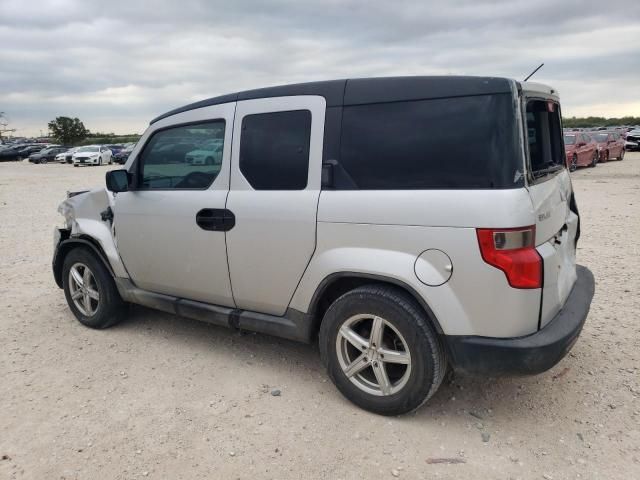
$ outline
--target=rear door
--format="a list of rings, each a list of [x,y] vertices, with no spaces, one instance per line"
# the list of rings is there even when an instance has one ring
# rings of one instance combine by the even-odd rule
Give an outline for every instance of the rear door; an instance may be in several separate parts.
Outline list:
[[[315,249],[317,205],[320,193],[322,153],[326,100],[319,96],[292,96],[241,101],[237,103],[234,125],[230,190],[226,208],[235,215],[236,226],[227,233],[227,248],[232,289],[235,302],[238,308],[278,315],[283,315]]]
[[[563,306],[576,280],[575,257],[575,250],[579,219],[573,193],[570,177],[564,161],[564,151],[559,106],[554,98],[525,97],[523,108],[526,113],[526,133],[528,149],[528,188],[534,209],[536,232],[536,245],[544,263],[544,279],[541,308],[540,327],[548,323]]]

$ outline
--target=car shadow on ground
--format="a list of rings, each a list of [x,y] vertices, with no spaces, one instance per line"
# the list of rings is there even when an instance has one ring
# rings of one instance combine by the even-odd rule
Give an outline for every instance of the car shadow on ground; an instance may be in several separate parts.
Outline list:
[[[504,377],[494,378],[470,376],[459,372],[449,372],[439,389],[425,405],[414,412],[398,418],[414,421],[419,419],[427,423],[435,421],[444,422],[452,418],[477,424],[491,419],[510,418],[526,411],[528,416],[543,418],[547,415],[539,406],[548,405],[552,401],[563,403],[568,384],[561,379],[569,370],[569,360],[565,359],[564,363],[541,375],[526,377]],[[282,357],[301,370],[300,375],[307,375],[310,370],[320,378],[326,374],[320,359],[317,341],[305,344],[258,333],[234,330],[158,311],[140,306],[131,306],[128,317],[113,328],[126,333],[144,332],[153,341],[164,339],[185,349],[190,349],[202,355],[210,354],[238,357],[251,354],[262,368],[270,369],[277,373],[282,371]],[[342,403],[347,408],[353,407],[351,403],[342,397],[332,385],[335,396],[324,399]]]

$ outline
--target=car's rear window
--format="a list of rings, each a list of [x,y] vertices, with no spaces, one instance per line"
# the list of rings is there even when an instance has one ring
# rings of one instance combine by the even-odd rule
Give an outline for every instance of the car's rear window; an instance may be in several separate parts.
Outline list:
[[[346,175],[340,175],[341,183],[335,188],[376,189],[471,189],[514,188],[523,185],[523,164],[519,145],[514,103],[510,94],[474,96],[351,106],[344,108],[339,166]]]
[[[530,168],[534,177],[547,174],[562,168],[566,164],[559,108],[556,102],[536,99],[527,101],[526,111],[527,141],[528,145]]]

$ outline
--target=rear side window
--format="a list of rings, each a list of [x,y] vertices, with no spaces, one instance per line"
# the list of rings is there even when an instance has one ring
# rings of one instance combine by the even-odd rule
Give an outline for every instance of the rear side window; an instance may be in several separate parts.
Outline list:
[[[240,157],[239,166],[243,175],[255,190],[302,190],[306,188],[308,176],[311,125],[311,112],[307,110],[290,111],[248,115],[243,118],[240,145]]]
[[[526,111],[527,139],[531,171],[534,175],[538,172],[563,166],[565,162],[562,133],[559,109],[556,103],[545,100],[532,100],[527,102]]]
[[[340,166],[352,181],[354,185],[344,188],[373,189],[426,189],[513,188],[523,184],[523,160],[519,149],[514,105],[510,94],[451,98],[350,106],[344,108]]]
[[[155,133],[145,146],[139,158],[139,169],[140,175],[139,188],[146,189],[178,190],[183,189],[206,189],[212,184],[221,169],[225,127],[225,120],[208,121],[208,122],[177,126],[161,130]]]

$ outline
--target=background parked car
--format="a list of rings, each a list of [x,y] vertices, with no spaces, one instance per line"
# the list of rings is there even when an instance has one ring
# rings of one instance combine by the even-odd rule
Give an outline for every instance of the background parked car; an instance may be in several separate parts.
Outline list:
[[[128,144],[122,149],[116,153],[115,152],[112,156],[114,162],[120,164],[124,164],[133,150],[136,144],[133,143]]]
[[[626,150],[640,150],[640,129],[635,129],[628,132],[626,138]]]
[[[56,156],[59,154],[67,151],[68,147],[55,146],[53,147],[48,147],[40,151],[29,156],[29,162],[37,164],[43,163],[44,164],[55,160]]]
[[[212,140],[202,144],[198,148],[187,153],[185,157],[185,161],[193,165],[211,165],[220,164],[222,160],[222,156],[223,144],[222,140]]]
[[[600,161],[605,162],[614,158],[622,160],[624,156],[624,141],[618,133],[612,132],[597,132],[592,135],[592,138],[597,142],[600,149]]]
[[[39,152],[49,145],[43,144],[33,144],[31,145],[23,146],[19,151],[18,161],[28,157],[32,154]]]
[[[105,146],[110,149],[112,153],[112,156],[116,153],[124,149],[126,147],[123,145],[119,145],[121,144],[115,145],[110,144]]]
[[[599,156],[598,149],[598,144],[587,133],[575,131],[573,132],[564,132],[564,140],[566,157],[571,171],[573,171],[579,166],[588,166],[595,167],[598,161]]]
[[[57,155],[56,154],[55,160],[56,162],[65,163],[72,163],[72,155],[77,151],[79,147],[75,147]]]
[[[0,161],[14,161],[19,159],[21,154],[19,148],[14,146],[4,146],[0,148]]]
[[[72,156],[72,160],[74,167],[81,165],[95,165],[112,164],[112,152],[104,145],[91,145],[87,146],[79,147],[76,152]]]

